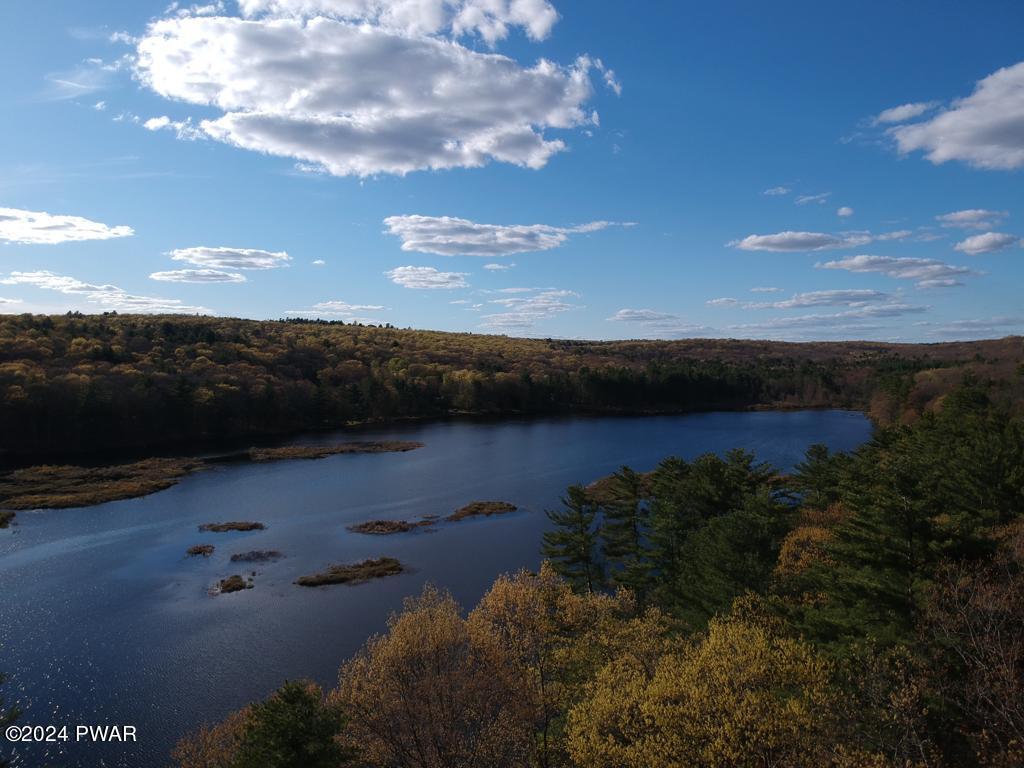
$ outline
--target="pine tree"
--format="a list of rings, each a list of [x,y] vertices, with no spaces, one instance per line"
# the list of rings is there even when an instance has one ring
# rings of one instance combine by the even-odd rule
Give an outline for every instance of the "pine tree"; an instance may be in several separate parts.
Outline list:
[[[569,581],[578,590],[586,589],[590,593],[603,587],[602,569],[596,559],[598,533],[595,527],[597,508],[588,497],[584,488],[578,484],[567,488],[567,495],[562,501],[564,509],[547,511],[546,515],[557,528],[544,533],[542,551],[545,557],[550,559],[554,570]]]
[[[614,585],[629,588],[642,600],[650,589],[651,568],[647,550],[647,541],[649,522],[649,510],[644,498],[641,476],[630,468],[624,466],[612,476],[609,502],[602,507],[603,517],[601,528],[602,552],[609,569],[609,576]]]

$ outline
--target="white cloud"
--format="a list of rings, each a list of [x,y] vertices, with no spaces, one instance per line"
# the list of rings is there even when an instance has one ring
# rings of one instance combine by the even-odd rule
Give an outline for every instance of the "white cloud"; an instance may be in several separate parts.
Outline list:
[[[770,196],[781,196],[789,194],[791,190],[784,186],[777,186],[764,190],[763,195]]]
[[[730,297],[722,297],[708,300],[704,303],[711,306],[733,306],[739,304],[737,299]]]
[[[202,121],[197,128],[212,138],[242,148],[294,159],[338,175],[404,174],[415,170],[481,166],[493,160],[538,169],[567,147],[563,140],[546,138],[546,129],[568,129],[597,123],[596,113],[586,105],[593,95],[592,69],[608,79],[610,72],[598,59],[582,55],[566,66],[542,58],[529,68],[506,56],[473,51],[456,40],[462,34],[477,34],[490,41],[501,39],[512,24],[538,39],[547,35],[558,14],[541,0],[466,0],[456,3],[366,0],[243,0],[244,18],[225,16],[192,16],[165,18],[152,23],[137,44],[135,71],[140,82],[170,100],[222,109],[221,117]]]
[[[989,228],[1004,219],[1009,215],[1007,211],[998,211],[983,209],[967,209],[935,216],[936,220],[940,222],[943,227],[951,227],[967,229],[984,229]]]
[[[785,231],[777,233],[764,235],[750,235],[740,240],[728,244],[746,251],[798,252],[817,251],[854,247],[871,242],[870,236],[857,233],[849,235],[836,235],[816,232]]]
[[[851,207],[843,206],[837,209],[837,215],[840,217],[849,217],[854,215],[854,209]]]
[[[249,18],[261,16],[310,18],[318,16],[372,24],[410,35],[426,35],[449,34],[453,36],[478,35],[491,45],[507,36],[510,27],[520,27],[533,40],[546,40],[559,17],[553,6],[545,0],[239,0],[238,5],[243,15]]]
[[[795,200],[795,205],[805,205],[811,203],[824,204],[831,195],[830,192],[798,196]]]
[[[465,279],[469,273],[453,272],[443,272],[431,267],[401,266],[393,269],[385,273],[393,282],[406,288],[419,289],[453,289],[470,287]]]
[[[878,291],[866,289],[848,289],[844,290],[825,290],[800,293],[796,294],[789,299],[772,302],[757,302],[744,304],[745,309],[787,309],[820,306],[843,306],[858,307],[881,302],[890,302],[893,297],[889,294]]]
[[[979,274],[969,268],[950,264],[932,259],[914,258],[903,258],[869,255],[856,255],[839,260],[816,264],[818,268],[843,270],[858,273],[879,273],[895,279],[904,279],[916,281],[917,286],[924,288],[951,287],[961,285],[958,278]]]
[[[939,164],[957,159],[979,169],[1004,170],[1024,167],[1024,61],[997,71],[978,82],[972,94],[953,103],[926,121],[891,128],[888,133],[894,138],[902,154],[921,150],[932,163]]]
[[[578,296],[575,292],[562,289],[546,289],[538,292],[531,296],[520,296],[491,300],[490,303],[503,307],[505,311],[497,313],[483,315],[481,326],[492,330],[515,331],[523,332],[532,329],[537,323],[564,312],[579,308],[579,305],[568,303],[565,299]]]
[[[322,259],[317,259],[310,262],[314,266],[322,266],[326,265],[326,261]]]
[[[496,263],[488,263],[483,266],[483,269],[491,271],[506,271],[515,267],[516,266],[514,263],[505,265]]]
[[[18,299],[15,299],[0,297],[0,306],[13,305],[22,303],[22,300]]]
[[[218,269],[231,269],[254,270],[269,269],[287,266],[290,256],[285,252],[273,252],[256,249],[246,249],[222,247],[193,247],[173,250],[169,254],[173,260],[180,261],[203,267]]]
[[[775,293],[784,291],[779,287],[762,286],[760,287],[754,287],[750,289],[751,292],[758,293]]]
[[[917,102],[915,103],[909,103],[887,109],[878,114],[872,121],[876,124],[888,124],[905,122],[921,115],[937,106],[937,102]]]
[[[60,215],[10,208],[0,208],[0,242],[23,244],[56,244],[66,242],[92,240],[103,240],[130,236],[135,233],[130,226],[111,226],[76,216]]]
[[[921,323],[916,325],[930,326],[929,335],[941,338],[972,338],[976,339],[1024,332],[1024,317],[1016,316],[998,316],[985,319],[981,318],[956,320],[942,323]]]
[[[311,308],[286,310],[289,316],[335,316],[356,320],[359,313],[384,311],[386,307],[379,305],[353,304],[340,300],[330,300],[314,304]]]
[[[548,250],[562,246],[571,234],[592,232],[618,225],[614,222],[598,221],[571,227],[556,227],[542,224],[524,225],[504,225],[482,224],[462,218],[403,215],[389,217],[383,220],[390,234],[397,236],[402,240],[402,250],[443,255],[504,256],[525,252]]]
[[[728,326],[729,330],[748,331],[800,328],[818,329],[833,326],[839,326],[846,330],[866,329],[877,327],[872,325],[863,325],[862,321],[883,318],[891,318],[925,312],[928,307],[896,303],[873,306],[869,306],[831,314],[811,314],[773,318],[757,323],[740,324]]]
[[[661,338],[665,337],[678,338],[689,336],[705,336],[712,330],[706,326],[687,322],[677,315],[649,309],[621,309],[606,320],[629,324],[641,328],[644,335]]]
[[[999,251],[1021,243],[1021,239],[1016,236],[1004,233],[989,232],[982,234],[975,235],[966,238],[954,246],[955,250],[971,255],[977,255]]]
[[[183,270],[162,271],[151,273],[149,277],[153,280],[165,282],[188,283],[239,283],[246,282],[245,276],[239,273],[233,273],[211,269],[181,269]]]
[[[207,137],[203,131],[193,125],[190,118],[183,121],[173,121],[166,115],[145,120],[142,124],[144,128],[150,131],[157,131],[166,129],[175,132],[177,138],[183,140],[188,140],[192,141],[206,139]]]
[[[103,309],[125,312],[152,313],[206,313],[210,311],[202,307],[185,305],[180,300],[134,295],[116,286],[107,284],[90,284],[69,276],[59,275],[49,271],[37,271],[33,272],[11,272],[6,278],[0,278],[0,285],[23,285],[70,295],[82,296],[88,302],[100,305]]]
[[[93,105],[93,109],[97,111],[105,111],[107,107],[107,103],[102,100],[97,102]]]

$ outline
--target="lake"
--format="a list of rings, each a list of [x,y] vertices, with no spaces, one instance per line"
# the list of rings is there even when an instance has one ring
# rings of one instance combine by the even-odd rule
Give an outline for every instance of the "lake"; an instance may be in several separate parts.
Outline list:
[[[138,727],[138,745],[55,744],[12,750],[0,740],[0,755],[14,754],[16,766],[115,766],[157,768],[169,763],[168,753],[182,733],[268,694],[286,679],[311,678],[328,687],[335,683],[337,667],[371,635],[384,630],[387,616],[429,581],[449,589],[464,606],[472,607],[499,573],[538,565],[545,509],[557,506],[567,484],[591,482],[624,464],[647,471],[669,454],[686,458],[741,447],[787,471],[813,442],[848,451],[870,438],[871,425],[862,414],[842,411],[716,413],[643,418],[581,418],[485,422],[456,421],[350,431],[295,440],[304,443],[389,439],[422,441],[426,447],[408,453],[339,455],[321,459],[221,466],[189,477],[173,488],[147,497],[84,508],[17,513],[17,525],[0,533],[0,669],[12,678],[0,691],[26,711],[20,723],[37,725],[124,724]],[[473,500],[512,501],[521,511],[490,519],[472,519],[394,536],[365,536],[346,531],[347,525],[375,518],[414,519],[426,514],[444,515]],[[360,585],[308,589],[293,585],[296,578],[327,566],[382,555],[395,556],[410,568],[405,574]],[[231,553],[276,548],[285,558],[256,566],[255,589],[213,597],[207,592],[221,577],[254,569],[229,562]],[[228,519],[265,522],[267,530],[244,533],[198,533],[197,525]],[[211,558],[186,558],[185,549],[201,542],[217,546]]]

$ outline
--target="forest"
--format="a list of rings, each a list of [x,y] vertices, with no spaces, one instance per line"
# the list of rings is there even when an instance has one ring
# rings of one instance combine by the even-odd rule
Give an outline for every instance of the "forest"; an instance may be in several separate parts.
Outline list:
[[[468,614],[445,592],[429,586],[391,619],[385,632],[340,666],[337,686],[325,692],[310,682],[290,681],[268,698],[183,738],[173,754],[179,768],[469,768],[473,766],[556,768],[808,767],[863,768],[1007,767],[1024,765],[1024,419],[992,396],[995,387],[969,379],[913,424],[881,427],[870,442],[848,455],[813,446],[790,476],[739,450],[685,461],[670,457],[649,473],[623,469],[588,487],[569,487],[544,539],[542,569],[503,576]]]
[[[1000,384],[992,396],[1008,401],[1023,399],[1019,369],[1024,356],[1023,339],[918,345],[853,342],[796,344],[764,341],[710,340],[594,342],[424,331],[319,321],[254,321],[229,318],[70,313],[62,316],[8,315],[0,321],[0,462],[23,463],[106,451],[134,454],[213,441],[236,442],[375,421],[466,415],[677,412],[765,407],[835,407],[865,410],[879,423],[909,422],[935,406],[967,374]]]

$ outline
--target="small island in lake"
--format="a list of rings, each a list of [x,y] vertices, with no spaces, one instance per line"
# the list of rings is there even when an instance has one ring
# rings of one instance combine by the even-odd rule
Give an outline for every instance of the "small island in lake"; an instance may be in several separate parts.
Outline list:
[[[14,519],[16,515],[15,511],[4,510],[0,510],[0,529],[7,528]]]
[[[253,584],[251,580],[248,581],[241,576],[236,574],[220,580],[216,591],[221,594],[227,594],[253,588]]]
[[[317,459],[339,454],[406,452],[423,447],[424,443],[411,441],[355,441],[326,445],[297,445],[272,448],[251,448],[247,453],[250,461],[259,462],[292,459]]]
[[[517,507],[511,503],[500,501],[475,501],[460,508],[450,515],[445,518],[446,521],[454,522],[472,517],[511,513],[517,511]]]
[[[197,556],[208,557],[213,553],[215,549],[214,545],[204,544],[190,546],[186,554],[189,556]]]
[[[240,521],[230,521],[221,523],[210,523],[199,525],[198,530],[202,532],[219,532],[264,530],[266,527],[262,522]]]
[[[352,565],[332,565],[326,571],[306,576],[300,577],[295,583],[302,586],[313,587],[334,584],[358,584],[374,579],[399,574],[404,571],[404,567],[396,558],[382,557],[375,559],[368,559]]]
[[[436,524],[436,519],[425,518],[417,522],[411,522],[403,520],[373,520],[349,526],[348,530],[355,533],[374,535],[386,535],[409,532],[418,528],[426,527]]]
[[[269,562],[283,557],[282,552],[275,550],[255,550],[247,552],[233,554],[230,558],[231,562]]]

